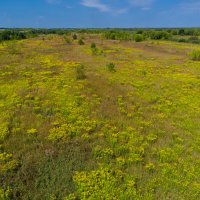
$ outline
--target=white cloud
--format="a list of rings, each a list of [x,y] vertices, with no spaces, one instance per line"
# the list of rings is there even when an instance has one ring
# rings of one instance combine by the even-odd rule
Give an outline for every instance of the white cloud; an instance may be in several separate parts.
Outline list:
[[[122,6],[121,8],[114,6],[116,5],[115,2],[119,3],[122,0],[107,0],[107,3],[103,3],[102,0],[81,0],[81,5],[86,6],[84,7],[94,8],[100,11],[101,12],[108,12],[113,15],[117,16],[128,12],[131,8],[136,7],[140,8],[142,10],[147,10],[151,9],[152,4],[157,0],[124,0],[124,7]]]
[[[81,4],[84,6],[92,8],[95,8],[102,12],[106,12],[110,11],[110,9],[108,5],[104,4],[99,0],[82,0]]]

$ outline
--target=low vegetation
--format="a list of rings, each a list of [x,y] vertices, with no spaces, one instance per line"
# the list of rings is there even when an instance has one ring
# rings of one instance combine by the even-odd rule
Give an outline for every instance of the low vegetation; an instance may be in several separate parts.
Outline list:
[[[191,54],[190,52],[191,59],[195,61],[200,61],[200,50],[194,50]]]
[[[198,29],[147,30],[58,30],[29,29],[26,33],[35,37],[23,39],[12,38],[0,42],[0,200],[25,200],[29,199],[40,200],[63,200],[112,199],[127,200],[131,199],[142,200],[172,199],[195,200],[200,199],[200,137],[199,133],[200,127],[200,76],[199,47],[195,44],[171,41],[171,37],[189,37],[200,34]],[[84,40],[84,45],[79,45],[79,39]]]
[[[107,67],[108,71],[113,72],[115,72],[116,71],[115,66],[115,64],[114,63],[111,63],[107,64]]]

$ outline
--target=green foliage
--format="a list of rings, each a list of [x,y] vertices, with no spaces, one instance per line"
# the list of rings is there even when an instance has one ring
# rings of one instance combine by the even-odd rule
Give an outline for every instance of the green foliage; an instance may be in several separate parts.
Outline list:
[[[105,33],[104,32],[104,36],[106,39],[117,40],[131,40],[132,38],[132,34],[128,33],[130,32],[120,31],[112,30],[110,31],[109,31]]]
[[[18,40],[25,39],[27,38],[26,33],[22,31],[12,30],[6,30],[4,31],[0,31],[0,43],[1,41],[12,40]]]
[[[114,63],[109,63],[105,66],[107,67],[108,71],[112,72],[116,72],[115,65]]]
[[[9,200],[11,198],[12,194],[12,190],[9,188],[5,190],[0,187],[0,199],[3,200]]]
[[[150,38],[156,40],[165,39],[169,39],[171,36],[168,32],[164,31],[153,31],[149,33]]]
[[[190,53],[190,56],[192,60],[196,61],[200,61],[200,50],[194,50],[194,51]]]

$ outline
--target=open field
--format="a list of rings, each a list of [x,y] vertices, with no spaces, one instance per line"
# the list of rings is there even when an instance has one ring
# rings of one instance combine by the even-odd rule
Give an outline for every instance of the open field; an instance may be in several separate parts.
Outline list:
[[[188,54],[193,51],[200,49],[199,45],[179,43],[167,41],[153,41],[149,40],[138,43],[131,41],[106,40],[95,34],[84,34],[84,45],[79,45],[78,40],[68,41],[64,36],[50,35],[19,41],[7,41],[0,44],[0,199],[39,200],[70,200],[75,199],[86,200],[90,199],[123,200],[195,200],[200,199],[200,62],[191,60]],[[93,42],[97,46],[91,48]]]

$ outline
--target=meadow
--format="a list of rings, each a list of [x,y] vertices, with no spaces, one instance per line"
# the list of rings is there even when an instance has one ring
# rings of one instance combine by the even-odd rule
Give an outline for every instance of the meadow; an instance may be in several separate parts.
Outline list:
[[[200,63],[198,59],[199,45],[190,43],[180,43],[175,41],[157,40],[149,39],[141,42],[116,40],[107,39],[99,34],[79,33],[75,35],[40,35],[34,38],[19,40],[4,41],[0,43],[0,199],[5,200],[15,199],[24,200],[156,200],[200,200]]]

